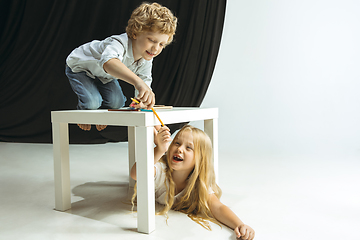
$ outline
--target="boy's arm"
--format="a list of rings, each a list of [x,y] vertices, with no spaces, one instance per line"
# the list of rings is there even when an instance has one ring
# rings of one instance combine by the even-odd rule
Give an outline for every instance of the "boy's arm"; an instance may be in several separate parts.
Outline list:
[[[235,233],[237,238],[252,240],[254,238],[255,234],[254,230],[249,226],[245,225],[231,209],[225,205],[220,202],[220,201],[215,194],[211,194],[210,196],[209,205],[211,211],[214,217],[219,221],[224,224],[233,229]]]
[[[103,64],[103,69],[109,74],[128,83],[133,85],[139,92],[139,96],[135,96],[150,109],[155,103],[155,95],[152,91],[149,86],[147,86],[141,78],[140,78],[123,64],[119,59],[113,58]]]
[[[160,128],[159,132],[155,133],[154,131],[155,136],[154,137],[154,141],[157,145],[154,149],[154,165],[157,163],[167,150],[169,145],[169,143],[172,139],[171,138],[170,130],[168,127],[164,126],[165,127]],[[135,180],[136,180],[136,163],[135,163],[132,168],[130,172],[130,176]],[[154,177],[156,173],[154,166]]]

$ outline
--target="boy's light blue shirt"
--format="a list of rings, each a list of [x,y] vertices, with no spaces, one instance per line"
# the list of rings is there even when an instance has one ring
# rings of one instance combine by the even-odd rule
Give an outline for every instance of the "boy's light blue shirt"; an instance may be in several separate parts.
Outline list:
[[[101,41],[95,40],[91,42],[84,44],[73,50],[67,58],[66,62],[73,72],[80,72],[84,71],[89,77],[93,78],[98,77],[104,84],[116,79],[111,75],[106,73],[103,68],[104,63],[113,58],[117,58],[127,67],[138,76],[151,88],[152,76],[151,72],[152,68],[152,60],[148,61],[143,59],[135,62],[132,49],[132,41],[128,37],[126,33],[119,35],[114,35]],[[135,96],[139,95],[138,92],[135,88]]]

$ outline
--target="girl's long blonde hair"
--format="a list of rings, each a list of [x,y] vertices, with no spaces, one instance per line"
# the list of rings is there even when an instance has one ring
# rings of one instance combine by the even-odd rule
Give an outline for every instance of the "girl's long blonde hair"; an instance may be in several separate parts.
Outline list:
[[[157,214],[163,214],[167,215],[167,212],[171,209],[185,213],[193,220],[205,228],[211,230],[208,220],[220,225],[212,215],[208,204],[210,195],[209,192],[212,190],[217,197],[221,198],[221,190],[215,181],[215,175],[213,165],[212,145],[209,136],[201,130],[190,125],[186,125],[178,132],[169,148],[176,142],[176,138],[184,132],[186,131],[190,131],[193,137],[194,151],[195,167],[188,177],[187,184],[184,190],[184,194],[179,201],[174,202],[175,192],[175,184],[172,178],[172,174],[173,170],[170,168],[169,160],[170,162],[169,151],[159,160],[166,165],[166,178],[165,182],[167,190],[167,194],[165,200],[165,207]],[[133,200],[134,198],[136,193],[134,193]]]

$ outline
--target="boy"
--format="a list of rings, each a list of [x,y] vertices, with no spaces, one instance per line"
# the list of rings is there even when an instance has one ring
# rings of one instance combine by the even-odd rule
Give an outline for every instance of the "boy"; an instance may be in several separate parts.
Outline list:
[[[91,109],[106,108],[117,109],[123,107],[126,101],[126,97],[124,95],[117,79],[120,79],[135,86],[135,95],[147,108],[151,108],[155,103],[155,96],[150,87],[152,80],[151,70],[153,58],[160,54],[164,47],[171,43],[176,30],[177,23],[177,19],[170,10],[156,3],[150,4],[144,3],[133,11],[126,28],[126,33],[109,37],[102,41],[95,40],[79,47],[72,51],[66,60],[66,74],[69,79],[71,87],[78,97],[78,102],[77,109]],[[87,131],[91,129],[91,124],[77,124],[80,128]],[[105,125],[96,125],[97,130],[100,131],[107,127]]]

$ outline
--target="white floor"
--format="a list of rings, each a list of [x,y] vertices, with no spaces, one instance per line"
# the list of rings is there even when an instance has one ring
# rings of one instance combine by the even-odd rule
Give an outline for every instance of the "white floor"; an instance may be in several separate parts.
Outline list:
[[[183,214],[171,211],[167,224],[164,216],[156,216],[156,231],[149,235],[136,233],[136,213],[131,213],[131,207],[128,203],[127,143],[111,143],[99,145],[70,145],[72,201],[72,209],[66,212],[53,211],[54,203],[52,144],[0,143],[0,239],[9,240],[16,239],[52,239],[56,240],[83,239],[204,239],[236,239],[230,229],[212,224],[213,231],[207,231]],[[243,221],[254,228],[256,232],[256,239],[277,240],[334,239],[359,240],[360,236],[358,229],[360,225],[360,156],[344,157],[326,156],[237,156],[224,153],[220,150],[220,185],[223,191],[222,201],[235,211]]]

